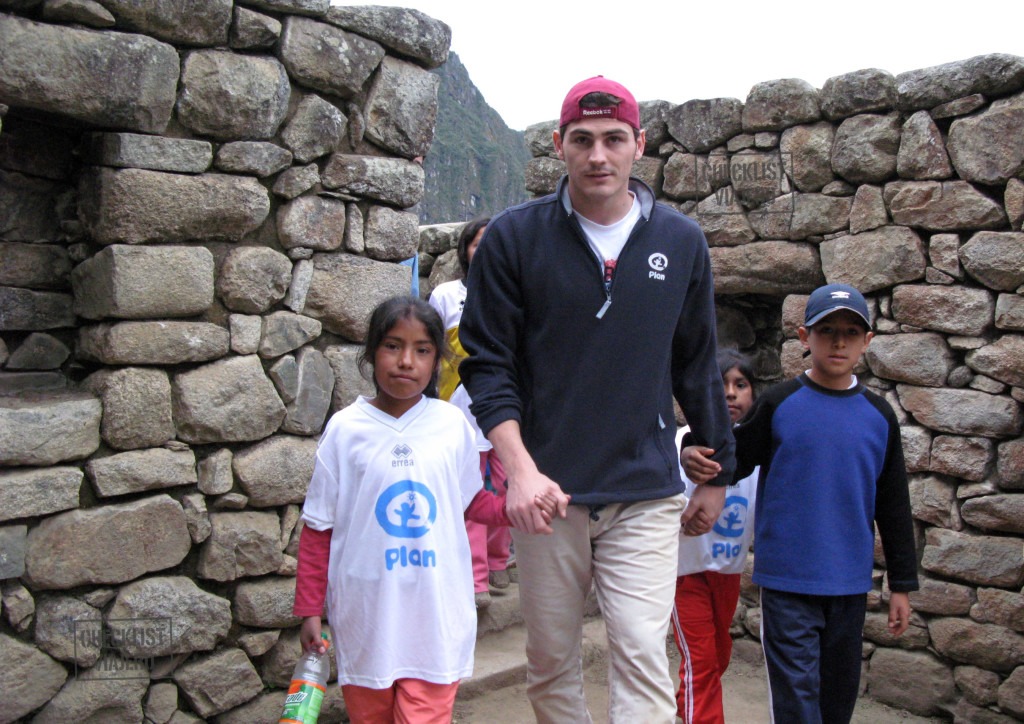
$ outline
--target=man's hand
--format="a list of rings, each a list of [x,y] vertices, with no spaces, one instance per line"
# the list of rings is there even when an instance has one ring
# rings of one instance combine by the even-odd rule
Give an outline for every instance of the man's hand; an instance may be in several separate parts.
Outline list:
[[[911,608],[908,593],[904,592],[891,592],[890,596],[888,622],[888,628],[890,633],[896,636],[903,634],[908,629]]]
[[[698,485],[703,484],[715,478],[721,471],[720,464],[710,459],[715,451],[710,448],[698,446],[688,446],[681,449],[680,460],[685,474],[691,481]]]
[[[725,486],[718,486],[698,485],[681,516],[684,534],[688,536],[702,535],[709,532],[721,513],[724,506],[726,490]]]
[[[565,519],[570,497],[563,492],[558,484],[540,472],[523,443],[519,423],[514,420],[506,420],[496,426],[487,435],[507,473],[506,513],[513,526],[527,533],[551,533],[552,529],[542,510],[537,504],[540,499],[554,500],[554,509],[558,516]]]

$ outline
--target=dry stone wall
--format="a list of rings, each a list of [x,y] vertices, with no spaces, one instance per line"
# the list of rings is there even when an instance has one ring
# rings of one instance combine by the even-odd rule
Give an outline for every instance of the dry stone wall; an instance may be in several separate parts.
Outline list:
[[[821,283],[840,282],[856,285],[870,298],[876,335],[857,374],[891,403],[900,420],[917,530],[922,588],[910,596],[915,610],[910,631],[898,640],[888,634],[880,553],[865,631],[863,682],[871,696],[918,714],[953,717],[959,723],[1024,721],[1024,494],[1024,260],[1024,58],[996,53],[897,75],[872,68],[829,79],[820,90],[794,78],[755,84],[745,101],[733,98],[640,104],[648,135],[646,155],[633,168],[666,203],[694,217],[706,231],[715,278],[722,341],[755,354],[761,379],[794,376],[806,367],[796,335],[807,294]],[[534,156],[527,169],[528,188],[547,194],[564,171],[550,140],[556,121],[532,125],[525,134]],[[734,636],[757,638],[760,618],[755,592],[748,579],[733,628]]]
[[[424,173],[416,159],[429,151],[436,112],[437,68],[449,55],[450,28],[418,11],[378,7],[330,7],[327,0],[212,0],[203,2],[104,0],[0,0],[0,481],[0,690],[4,691],[0,722],[276,722],[299,648],[292,608],[299,515],[326,416],[369,389],[354,365],[367,314],[381,299],[410,290],[410,268],[395,263],[415,255],[420,239],[412,207],[423,195]],[[341,693],[330,690],[321,721],[342,721]]]

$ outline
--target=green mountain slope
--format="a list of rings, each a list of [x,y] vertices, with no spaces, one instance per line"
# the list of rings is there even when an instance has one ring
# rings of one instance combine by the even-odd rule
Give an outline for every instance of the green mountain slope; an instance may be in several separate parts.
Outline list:
[[[497,112],[490,107],[470,79],[467,71],[455,53],[450,53],[447,63],[434,71],[441,79],[438,95],[439,104],[434,139],[424,163],[426,175],[424,199],[411,210],[419,215],[420,223],[425,224],[465,221],[480,215],[493,215],[507,207],[527,200],[530,196],[525,189],[525,166],[530,157],[521,132],[509,129]]]

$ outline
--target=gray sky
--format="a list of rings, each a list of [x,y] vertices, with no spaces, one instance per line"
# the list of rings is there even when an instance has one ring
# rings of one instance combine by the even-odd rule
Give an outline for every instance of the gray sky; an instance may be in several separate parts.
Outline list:
[[[676,103],[697,98],[734,97],[744,100],[753,83],[782,78],[802,78],[819,89],[828,77],[866,68],[881,68],[893,74],[994,52],[1024,55],[1024,38],[1019,0],[972,0],[958,3],[887,0],[750,2],[746,0],[691,2],[684,0],[643,0],[617,3],[574,0],[394,0],[392,4],[416,8],[447,23],[453,30],[452,49],[459,55],[476,86],[511,128],[521,130],[533,123],[556,118],[565,93],[575,82],[599,73],[627,85],[639,101],[661,99]]]

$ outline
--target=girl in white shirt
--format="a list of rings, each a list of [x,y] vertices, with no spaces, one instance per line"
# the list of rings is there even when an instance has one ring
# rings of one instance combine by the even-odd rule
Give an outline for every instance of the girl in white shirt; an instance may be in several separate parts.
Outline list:
[[[755,469],[751,475],[729,488],[722,513],[710,532],[696,537],[680,535],[679,561],[675,603],[672,614],[675,639],[682,656],[680,667],[680,686],[677,692],[677,714],[685,724],[724,724],[721,678],[729,664],[732,647],[730,628],[738,602],[741,577],[754,531],[754,504],[759,470]],[[749,361],[735,350],[724,350],[718,353],[718,362],[725,389],[726,399],[732,421],[737,423],[751,407],[755,398]],[[712,468],[704,469],[714,451],[706,448],[694,446],[684,448],[681,455],[686,496],[692,495],[696,485],[714,477]],[[685,427],[676,439],[682,440]]]
[[[469,548],[464,526],[464,514],[483,522],[508,524],[502,500],[482,490],[475,436],[460,410],[436,398],[439,363],[447,355],[442,320],[427,303],[415,297],[393,297],[373,311],[359,368],[370,371],[378,394],[360,399],[331,417],[318,446],[315,468],[303,509],[294,613],[305,618],[300,632],[303,649],[327,650],[320,640],[321,614],[326,597],[328,617],[335,638],[338,677],[352,722],[449,722],[459,680],[472,672],[476,625]]]

